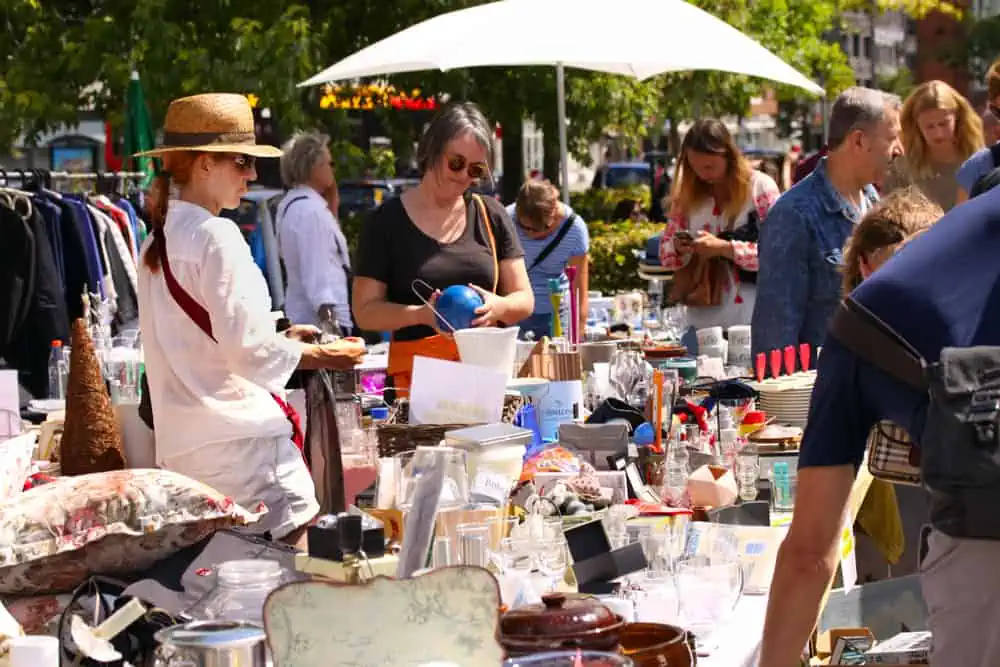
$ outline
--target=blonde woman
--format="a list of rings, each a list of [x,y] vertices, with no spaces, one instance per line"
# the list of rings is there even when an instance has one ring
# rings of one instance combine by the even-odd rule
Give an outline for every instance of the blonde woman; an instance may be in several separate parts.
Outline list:
[[[947,212],[957,204],[959,186],[956,175],[963,162],[984,146],[982,121],[966,99],[945,82],[936,80],[921,84],[906,98],[901,115],[901,124],[904,153],[886,179],[884,193],[908,185],[915,185],[928,198]]]
[[[661,264],[675,272],[671,300],[688,305],[689,323],[695,328],[749,324],[754,310],[758,264],[757,245],[759,226],[779,195],[779,189],[773,178],[753,169],[736,145],[726,126],[718,119],[697,120],[685,135],[675,175],[670,214],[660,247]]]

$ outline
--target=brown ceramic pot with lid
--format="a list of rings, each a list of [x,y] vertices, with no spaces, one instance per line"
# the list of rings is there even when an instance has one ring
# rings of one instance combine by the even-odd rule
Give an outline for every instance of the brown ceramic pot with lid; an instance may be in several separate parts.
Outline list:
[[[569,649],[580,649],[613,652],[619,651],[619,634],[625,623],[623,619],[591,596],[557,593],[543,595],[541,604],[530,605],[508,612],[500,620],[500,642],[510,657],[519,657],[547,651]]]
[[[674,626],[655,623],[629,623],[621,630],[620,641],[623,654],[633,660],[636,667],[695,667],[697,662],[694,638],[689,632]]]

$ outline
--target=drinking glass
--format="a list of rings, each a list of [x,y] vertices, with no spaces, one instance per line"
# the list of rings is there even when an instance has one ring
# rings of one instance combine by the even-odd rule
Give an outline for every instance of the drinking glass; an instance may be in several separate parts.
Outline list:
[[[679,562],[675,579],[680,603],[681,624],[695,634],[699,646],[709,650],[712,645],[712,633],[732,615],[742,595],[744,584],[743,569],[738,560],[725,561],[704,556],[695,556]]]
[[[484,523],[475,523],[473,524],[461,524],[456,527],[457,545],[457,562],[463,565],[479,567],[485,567],[490,563],[492,552],[490,541],[490,527]]]
[[[680,603],[677,584],[673,575],[667,572],[648,569],[632,580],[635,587],[631,594],[635,607],[635,617],[642,622],[676,625],[679,621]]]
[[[567,547],[565,540],[560,537],[559,539],[545,541],[538,543],[535,552],[539,570],[546,580],[547,590],[555,590],[564,577],[568,566]]]
[[[499,566],[502,572],[509,572],[530,573],[534,568],[534,560],[533,547],[531,539],[505,538],[500,541],[499,548],[496,555]]]
[[[419,447],[414,451],[397,454],[397,473],[396,504],[399,509],[408,510],[413,505],[419,482],[439,459],[445,467],[443,484],[440,494],[439,509],[454,508],[466,505],[469,500],[469,488],[465,450],[442,447]]]
[[[503,667],[634,667],[634,661],[618,654],[590,651],[575,650],[577,651],[560,651],[534,654],[527,656],[510,658],[503,663]]]

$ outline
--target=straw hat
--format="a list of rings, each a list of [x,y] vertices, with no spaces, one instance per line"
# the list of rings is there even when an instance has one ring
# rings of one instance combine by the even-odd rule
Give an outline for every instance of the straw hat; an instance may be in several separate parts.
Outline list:
[[[181,98],[172,101],[168,109],[163,134],[163,145],[158,148],[136,154],[136,156],[152,156],[175,151],[198,151],[236,153],[265,158],[281,157],[281,150],[272,146],[256,144],[255,124],[251,107],[247,98],[238,94],[210,93]]]

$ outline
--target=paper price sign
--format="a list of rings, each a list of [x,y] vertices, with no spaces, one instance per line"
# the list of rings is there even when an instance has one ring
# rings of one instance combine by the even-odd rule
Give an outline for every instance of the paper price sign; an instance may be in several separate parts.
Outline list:
[[[855,541],[852,528],[845,525],[841,537],[840,560],[844,593],[850,592],[857,583],[857,567],[856,558]]]
[[[482,496],[500,503],[505,502],[510,491],[509,479],[503,475],[480,469],[477,473],[471,488],[471,492],[473,496]]]

